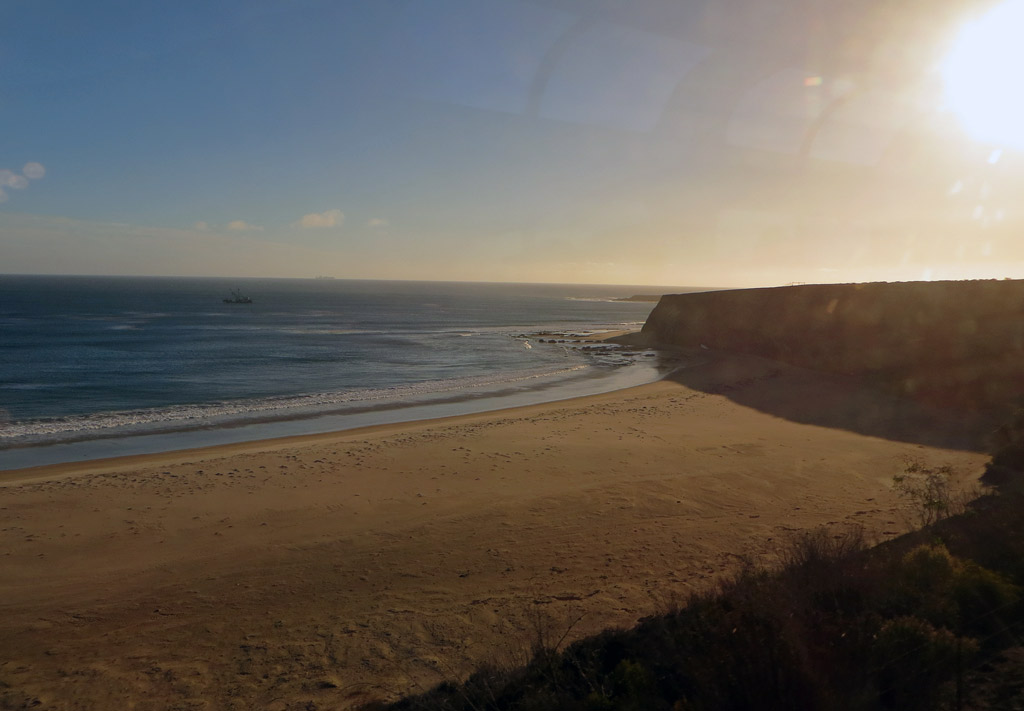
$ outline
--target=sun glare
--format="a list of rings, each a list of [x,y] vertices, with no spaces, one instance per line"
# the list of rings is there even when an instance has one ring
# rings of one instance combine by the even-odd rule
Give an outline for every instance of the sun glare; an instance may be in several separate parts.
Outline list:
[[[958,115],[968,133],[975,139],[1024,150],[1024,93],[1020,88],[1020,73],[1024,65],[1024,0],[1009,0],[963,28],[944,64],[943,70],[947,106]]]

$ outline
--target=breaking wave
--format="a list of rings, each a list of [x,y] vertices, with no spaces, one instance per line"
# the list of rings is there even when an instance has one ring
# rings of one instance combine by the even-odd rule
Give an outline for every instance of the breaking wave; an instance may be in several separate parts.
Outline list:
[[[543,379],[565,377],[594,367],[583,363],[567,367],[536,369],[511,373],[467,377],[391,386],[382,388],[349,390],[166,407],[118,411],[0,423],[0,447],[62,440],[169,430],[192,429],[239,424],[256,419],[269,420],[316,416],[350,408],[370,407],[419,403],[436,396],[494,390]]]

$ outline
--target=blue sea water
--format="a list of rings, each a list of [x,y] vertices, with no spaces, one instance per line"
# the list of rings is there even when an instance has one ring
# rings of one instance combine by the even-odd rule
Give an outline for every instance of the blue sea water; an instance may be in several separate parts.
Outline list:
[[[634,294],[674,291],[651,287],[261,279],[0,276],[0,469],[54,462],[53,452],[66,451],[60,458],[84,458],[315,431],[482,409],[602,391],[657,378],[654,360],[538,342],[540,332],[569,333],[640,327],[654,304],[614,300]],[[156,441],[153,434],[212,431],[219,433]],[[234,288],[253,299],[250,305],[223,302]],[[426,404],[457,403],[456,408],[423,412]],[[94,440],[87,448],[64,445]]]

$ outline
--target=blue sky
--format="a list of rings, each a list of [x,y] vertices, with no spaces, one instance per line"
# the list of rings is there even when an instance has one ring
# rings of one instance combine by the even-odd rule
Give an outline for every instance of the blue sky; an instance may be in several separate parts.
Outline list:
[[[119,2],[9,1],[0,7],[0,172],[0,272],[235,275],[732,285],[949,276],[1022,276],[1024,256],[1015,238],[1015,192],[1022,184],[1018,153],[972,139],[943,105],[936,65],[959,24],[983,3],[909,4],[897,12],[880,2],[597,0],[459,0]]]

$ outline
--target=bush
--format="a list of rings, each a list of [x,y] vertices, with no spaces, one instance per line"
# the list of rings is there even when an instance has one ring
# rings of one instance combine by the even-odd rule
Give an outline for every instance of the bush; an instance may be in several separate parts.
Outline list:
[[[819,572],[861,556],[868,547],[862,526],[851,526],[840,531],[827,527],[819,527],[809,531],[801,531],[790,537],[783,546],[780,556],[783,567],[789,570],[800,569]]]
[[[910,615],[889,620],[883,624],[877,636],[873,651],[878,671],[879,697],[884,708],[908,710],[937,708],[943,692],[943,682],[954,677],[963,670],[966,660],[977,651],[977,645],[971,640],[960,638],[945,629],[938,629],[925,620]]]
[[[955,473],[951,466],[927,467],[920,462],[908,462],[903,474],[893,476],[893,487],[897,493],[911,504],[910,523],[919,527],[929,526],[947,517],[964,511],[969,497],[957,491],[952,482]]]
[[[1009,629],[1021,621],[1020,589],[1002,576],[973,562],[962,563],[953,583],[952,593],[956,601],[960,617],[960,632],[983,639],[983,646],[990,649],[1000,648],[1016,641]]]
[[[970,561],[963,561],[952,556],[945,547],[941,546],[920,546],[910,551],[898,562],[897,567],[891,574],[893,581],[890,598],[898,614],[916,614],[935,624],[970,634],[989,635],[1005,626],[1004,622],[1018,613],[1017,601],[1021,590],[1001,575]]]

